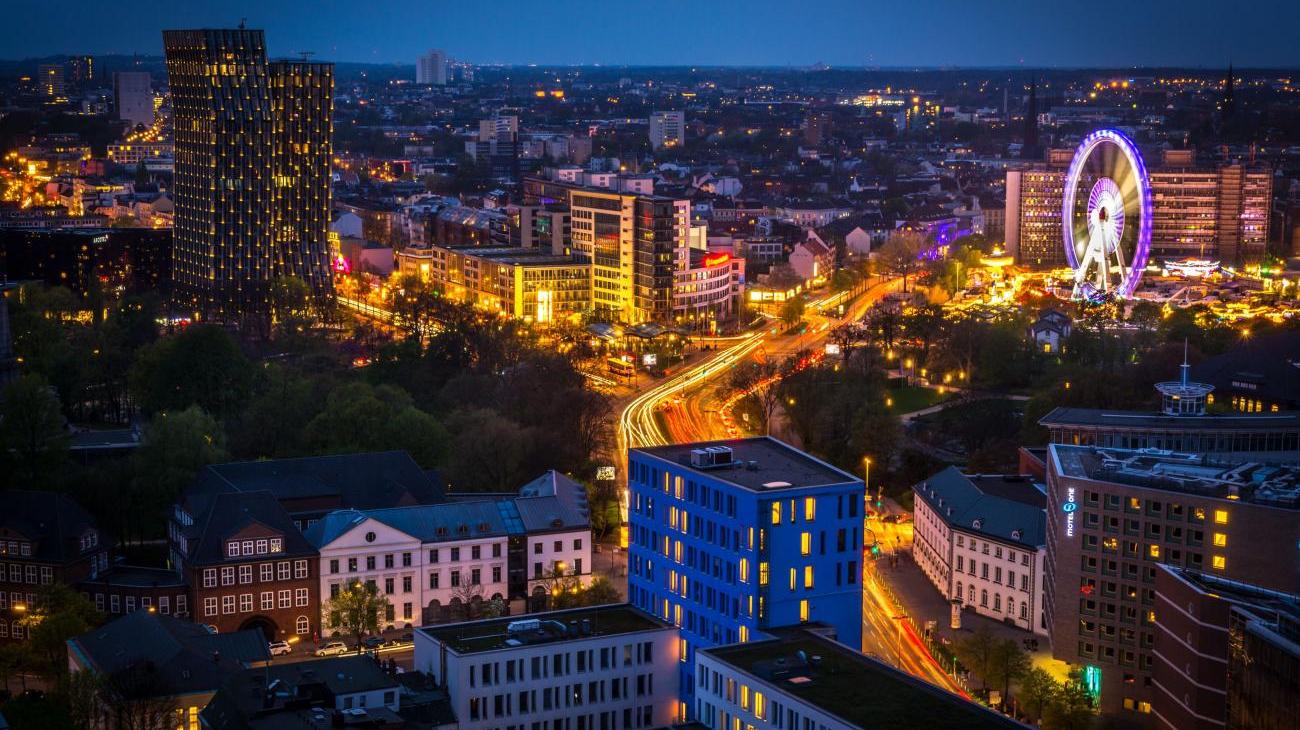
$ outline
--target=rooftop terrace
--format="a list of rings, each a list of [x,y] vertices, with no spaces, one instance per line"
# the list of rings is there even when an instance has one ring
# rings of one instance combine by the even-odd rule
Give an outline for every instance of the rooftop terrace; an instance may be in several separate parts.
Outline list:
[[[419,631],[459,654],[470,654],[488,651],[516,648],[527,645],[564,642],[671,628],[668,624],[627,604],[612,604],[602,606],[534,614],[523,617],[507,617],[445,625],[422,627]],[[530,626],[527,630],[510,631],[511,623]]]
[[[707,654],[778,687],[784,692],[858,727],[865,728],[902,727],[920,723],[928,730],[987,728],[1022,728],[1026,726],[896,670],[886,664],[853,651],[843,645],[795,627],[772,630],[775,639],[701,650]]]
[[[1152,449],[1132,450],[1055,444],[1049,448],[1049,460],[1053,458],[1064,476],[1238,501],[1285,509],[1300,509],[1300,467],[1292,465],[1273,465],[1255,462],[1229,463],[1213,459],[1209,455],[1190,454]]]
[[[639,448],[632,450],[651,455],[704,475],[748,489],[761,492],[861,482],[859,478],[841,470],[771,437],[748,438]],[[722,447],[731,450],[731,461],[707,466],[694,466],[691,452],[712,447]]]

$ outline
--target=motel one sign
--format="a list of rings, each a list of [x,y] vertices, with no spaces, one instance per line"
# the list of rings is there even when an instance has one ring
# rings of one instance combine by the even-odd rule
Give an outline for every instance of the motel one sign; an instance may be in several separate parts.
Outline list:
[[[1078,508],[1076,500],[1076,491],[1074,487],[1068,487],[1066,491],[1066,502],[1061,506],[1066,515],[1065,525],[1067,537],[1073,537],[1075,529],[1075,515]]]

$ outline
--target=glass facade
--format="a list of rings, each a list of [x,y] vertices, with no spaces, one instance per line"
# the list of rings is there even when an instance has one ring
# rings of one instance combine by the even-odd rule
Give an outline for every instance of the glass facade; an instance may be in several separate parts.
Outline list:
[[[333,295],[328,253],[333,76],[331,64],[283,62],[268,63],[262,30],[165,30],[164,43],[174,110],[175,156],[174,297],[179,310],[207,319],[242,321],[269,317],[271,285],[276,277],[295,276],[305,281],[319,299]]]

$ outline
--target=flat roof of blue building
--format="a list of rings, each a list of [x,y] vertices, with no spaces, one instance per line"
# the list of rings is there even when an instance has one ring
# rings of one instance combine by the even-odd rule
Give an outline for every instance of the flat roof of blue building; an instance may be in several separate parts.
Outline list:
[[[655,457],[708,477],[757,492],[766,492],[859,482],[859,478],[774,438],[758,437],[635,448],[630,450]],[[699,465],[692,457],[694,452],[709,451],[725,454],[724,449],[730,449],[730,459],[715,459],[706,465]]]

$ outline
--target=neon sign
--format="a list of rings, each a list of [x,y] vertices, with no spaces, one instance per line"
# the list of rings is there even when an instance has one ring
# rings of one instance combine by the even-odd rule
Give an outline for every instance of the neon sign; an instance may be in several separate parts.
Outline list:
[[[1066,533],[1067,537],[1073,537],[1075,529],[1075,514],[1078,508],[1076,500],[1076,491],[1074,487],[1067,487],[1066,500],[1061,509],[1066,513]]]
[[[730,254],[723,251],[722,253],[710,254],[704,258],[704,266],[707,268],[729,262],[731,258]]]

